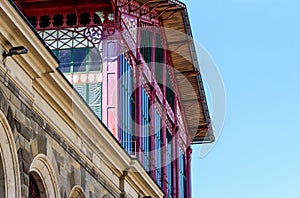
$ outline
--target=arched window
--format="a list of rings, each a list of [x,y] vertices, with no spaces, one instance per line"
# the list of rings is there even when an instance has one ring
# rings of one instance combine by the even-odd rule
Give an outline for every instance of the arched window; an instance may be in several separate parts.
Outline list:
[[[29,176],[29,198],[41,198],[40,191],[37,183],[35,179],[31,173]]]
[[[19,166],[17,154],[13,134],[10,127],[6,117],[0,109],[0,166],[0,197],[7,198],[17,198],[21,197],[20,179]]]
[[[60,198],[58,186],[58,183],[55,176],[56,175],[54,170],[51,164],[51,162],[46,155],[42,154],[38,154],[33,160],[30,167],[30,177],[29,194],[29,198]]]
[[[0,197],[5,197],[5,182],[4,171],[2,157],[0,152]]]
[[[85,195],[83,190],[82,187],[81,187],[77,185],[73,187],[70,193],[69,198],[85,198]]]

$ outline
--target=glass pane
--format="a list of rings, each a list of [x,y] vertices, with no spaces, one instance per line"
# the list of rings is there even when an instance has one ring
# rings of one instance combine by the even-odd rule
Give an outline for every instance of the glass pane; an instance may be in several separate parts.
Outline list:
[[[102,87],[101,83],[98,83],[94,84],[89,84],[88,95],[88,101],[89,105],[91,108],[100,119],[101,117],[101,112],[102,108],[101,103],[102,91]]]
[[[163,88],[163,56],[163,50],[161,41],[160,36],[158,33],[156,36],[156,46],[155,53],[156,58],[155,60],[156,64],[155,71],[155,75],[157,82],[158,82],[161,89]]]
[[[170,77],[169,73],[167,73],[166,80],[166,86],[167,84],[166,91],[166,98],[171,108],[174,110],[174,99],[175,95],[172,83]]]
[[[100,53],[98,49],[96,48],[90,48],[89,53],[89,71],[100,71],[101,65],[102,65],[102,61]]]
[[[140,48],[141,53],[143,56],[145,61],[149,64],[151,62],[152,50],[152,32],[151,32],[147,30],[142,30],[141,35],[141,50]]]
[[[85,100],[86,102],[87,98],[87,89],[86,84],[74,84],[73,86],[79,94],[80,94],[84,101]]]
[[[80,48],[78,49],[74,49],[74,56],[73,54],[74,60],[73,71],[76,72],[85,72],[86,70],[86,49],[84,48]]]
[[[60,62],[59,68],[61,72],[66,73],[70,73],[71,71],[71,50],[60,50],[59,52],[59,56],[58,58]]]

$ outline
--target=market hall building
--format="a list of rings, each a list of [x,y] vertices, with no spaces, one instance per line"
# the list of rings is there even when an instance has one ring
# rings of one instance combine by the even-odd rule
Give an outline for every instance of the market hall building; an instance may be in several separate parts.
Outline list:
[[[0,0],[0,163],[0,197],[11,198],[27,197],[34,198],[106,198],[110,197],[135,198],[149,197],[156,198],[191,198],[191,144],[213,143],[214,137],[188,17],[185,5],[177,0],[64,0]]]

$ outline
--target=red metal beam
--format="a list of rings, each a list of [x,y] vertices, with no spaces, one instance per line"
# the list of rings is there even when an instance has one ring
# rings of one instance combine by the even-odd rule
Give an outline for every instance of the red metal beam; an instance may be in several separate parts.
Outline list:
[[[150,13],[156,9],[162,7],[169,7],[169,5],[162,5],[167,3],[168,4],[170,3],[167,2],[164,2],[160,3],[150,9],[148,9],[150,10],[144,13],[141,13],[141,17],[142,16],[146,15]]]
[[[191,198],[191,160],[192,148],[189,146],[186,150],[186,179],[187,177],[186,182],[186,183],[187,189],[186,187],[187,198]]]
[[[90,10],[95,11],[100,9],[107,8],[106,9],[111,7],[111,3],[109,1],[105,1],[100,3],[96,3],[92,1],[81,3],[78,2],[74,4],[75,3],[70,3],[67,1],[59,1],[55,2],[51,1],[46,1],[48,2],[38,2],[20,3],[18,4],[20,9],[26,16],[31,15],[38,15],[42,14],[44,15],[48,15],[52,13],[54,14],[59,13],[61,14],[67,12],[74,12],[76,9],[78,12],[87,11],[85,12],[92,11]]]
[[[128,2],[122,5],[116,6],[119,8],[121,8],[126,6],[130,4],[133,0],[129,0]]]
[[[156,15],[155,16],[151,16],[151,19],[159,17],[165,13],[165,12],[170,11],[172,11],[168,9],[173,8],[178,6],[176,5],[171,5],[173,6],[168,6],[168,7],[164,9]]]
[[[134,12],[144,7],[152,1],[155,1],[153,0],[147,0],[146,2],[141,5],[137,8],[133,10],[130,10],[130,12]]]

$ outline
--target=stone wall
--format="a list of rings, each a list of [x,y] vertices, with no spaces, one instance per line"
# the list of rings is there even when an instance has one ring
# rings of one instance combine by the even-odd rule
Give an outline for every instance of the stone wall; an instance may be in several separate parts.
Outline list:
[[[53,175],[57,182],[57,187],[61,198],[73,197],[69,194],[75,185],[82,188],[86,197],[94,198],[111,197],[119,197],[106,183],[95,170],[95,168],[88,164],[84,159],[80,158],[78,152],[74,149],[61,137],[58,134],[39,114],[41,112],[36,112],[33,107],[33,102],[6,76],[4,72],[0,71],[0,109],[6,117],[12,131],[15,142],[19,164],[21,184],[21,191],[22,197],[28,197],[29,189],[29,175],[32,163],[35,157],[42,154],[48,158],[51,166],[54,171]],[[1,156],[5,159],[5,156]]]

